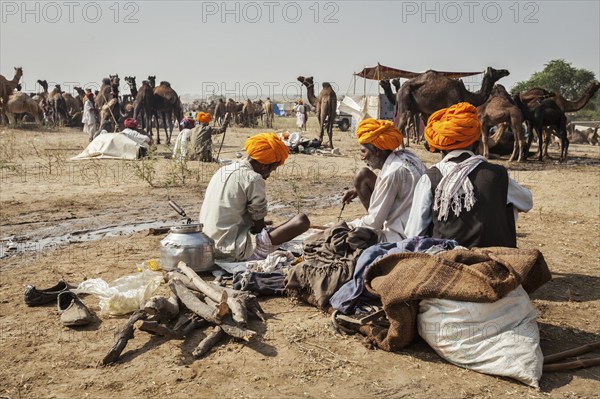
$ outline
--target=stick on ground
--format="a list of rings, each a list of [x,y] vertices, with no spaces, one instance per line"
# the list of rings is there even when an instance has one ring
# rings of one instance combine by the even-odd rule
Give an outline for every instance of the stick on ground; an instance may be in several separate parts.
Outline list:
[[[225,333],[220,326],[216,326],[213,330],[211,334],[210,334],[200,342],[196,348],[192,353],[192,354],[196,359],[202,356],[206,353],[224,337]]]
[[[129,339],[133,338],[134,334],[134,324],[139,320],[145,320],[148,316],[144,311],[138,310],[132,314],[121,331],[118,332],[115,336],[115,343],[111,349],[103,359],[101,363],[102,365],[106,365],[114,363],[118,360],[127,343]]]

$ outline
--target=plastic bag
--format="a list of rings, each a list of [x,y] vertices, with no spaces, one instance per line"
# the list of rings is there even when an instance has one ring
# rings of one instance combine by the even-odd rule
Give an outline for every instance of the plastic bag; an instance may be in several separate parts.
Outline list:
[[[122,315],[127,314],[139,309],[145,302],[151,298],[163,279],[162,273],[143,269],[142,272],[122,277],[110,283],[108,283],[102,279],[91,279],[81,282],[76,290],[71,290],[76,293],[91,294],[98,296],[100,299],[99,305],[102,313],[113,315]]]

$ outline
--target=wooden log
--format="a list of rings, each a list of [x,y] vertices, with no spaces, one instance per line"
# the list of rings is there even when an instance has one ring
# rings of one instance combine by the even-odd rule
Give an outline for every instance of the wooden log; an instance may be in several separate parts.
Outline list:
[[[216,326],[211,333],[205,338],[201,341],[192,353],[195,358],[199,358],[209,351],[209,350],[221,340],[225,334],[222,328],[218,326]]]
[[[201,292],[214,301],[219,302],[225,289],[224,288],[207,282],[201,278],[189,267],[183,262],[179,262],[178,267],[186,276],[190,278],[192,282]],[[235,297],[228,295],[227,304],[231,310],[232,317],[235,322],[243,325],[247,324],[247,310],[245,305],[242,301]]]
[[[127,343],[129,339],[133,338],[134,334],[134,324],[139,320],[145,320],[148,316],[144,311],[138,310],[132,314],[124,326],[119,332],[115,334],[115,343],[101,362],[102,365],[106,365],[114,363],[118,360]]]
[[[591,367],[600,365],[600,357],[595,358],[579,359],[574,361],[561,363],[543,364],[543,372],[547,372],[560,371]]]
[[[175,271],[171,271],[166,274],[166,282],[168,282],[175,278],[177,278],[181,280],[187,288],[196,292],[200,293],[199,289],[196,286],[189,277],[188,277],[182,273]],[[201,295],[205,296],[204,294]]]
[[[147,332],[152,334],[159,335],[165,337],[169,339],[184,339],[185,337],[182,331],[178,331],[161,324],[157,321],[153,321],[143,320],[138,325],[139,330]]]
[[[209,322],[218,325],[222,323],[222,321],[214,316],[214,308],[208,305],[199,299],[178,279],[174,279],[169,282],[169,287],[178,297],[185,306],[190,310]]]
[[[214,309],[196,297],[194,295],[180,280],[175,279],[170,282],[169,286],[176,294],[184,305],[189,309],[211,323],[222,326],[221,327],[228,335],[248,341],[256,336],[256,332],[235,325],[235,323],[229,317],[222,321],[214,316]]]
[[[550,355],[544,357],[544,364],[548,364],[570,357],[572,357],[587,353],[595,349],[600,348],[600,340],[595,342],[578,347],[565,351]]]
[[[174,318],[179,314],[179,306],[177,298],[174,296],[167,298],[163,296],[154,296],[144,305],[143,310],[148,314],[155,317],[159,322],[164,323],[170,321]]]

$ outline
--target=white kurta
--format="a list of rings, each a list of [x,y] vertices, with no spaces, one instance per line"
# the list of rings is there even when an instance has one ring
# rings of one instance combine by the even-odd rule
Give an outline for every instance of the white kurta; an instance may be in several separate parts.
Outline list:
[[[411,165],[404,160],[401,154],[406,150],[394,151],[388,156],[376,180],[367,215],[349,223],[355,227],[369,227],[377,231],[379,238],[379,242],[396,242],[406,238],[405,231],[406,224],[410,213],[415,186],[424,172],[425,167],[419,159],[413,154],[411,159],[415,165]]]
[[[256,173],[246,159],[222,167],[212,176],[205,193],[198,221],[204,225],[203,232],[215,241],[215,258],[239,261],[247,259],[254,251],[254,238],[250,231],[255,220],[263,219],[267,213],[267,202],[265,188],[265,181],[260,174]]]
[[[300,128],[304,127],[306,121],[305,118],[305,106],[301,104],[299,104],[293,107],[296,112],[296,124],[298,128]]]
[[[176,139],[173,151],[174,158],[181,160],[186,159],[190,145],[191,129],[184,128],[180,131]]]
[[[148,148],[151,138],[148,136],[140,133],[134,130],[127,128],[126,128],[120,133],[124,134],[137,143],[142,146]]]
[[[94,107],[93,102],[88,99],[85,104],[82,118],[83,128],[83,132],[89,134],[93,134],[96,128],[96,116],[93,111]]]

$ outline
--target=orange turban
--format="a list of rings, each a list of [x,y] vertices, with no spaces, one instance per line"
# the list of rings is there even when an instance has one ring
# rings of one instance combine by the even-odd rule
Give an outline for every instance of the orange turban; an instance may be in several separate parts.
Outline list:
[[[250,157],[263,164],[271,164],[277,162],[279,166],[283,165],[289,154],[288,148],[278,136],[274,133],[261,133],[247,139],[245,143],[245,148]]]
[[[434,113],[429,117],[427,125],[425,129],[424,136],[432,152],[436,149],[447,151],[457,149],[462,149],[468,147],[480,138],[481,134],[481,127],[478,120],[477,109],[469,103],[465,102],[461,102],[448,108],[442,109]]]
[[[402,143],[403,137],[402,133],[397,129],[391,121],[368,118],[362,121],[358,124],[356,134],[359,144],[370,144],[382,150],[394,150]]]
[[[200,123],[204,123],[209,124],[212,119],[212,118],[211,114],[203,112],[198,112],[196,115],[196,120]]]

